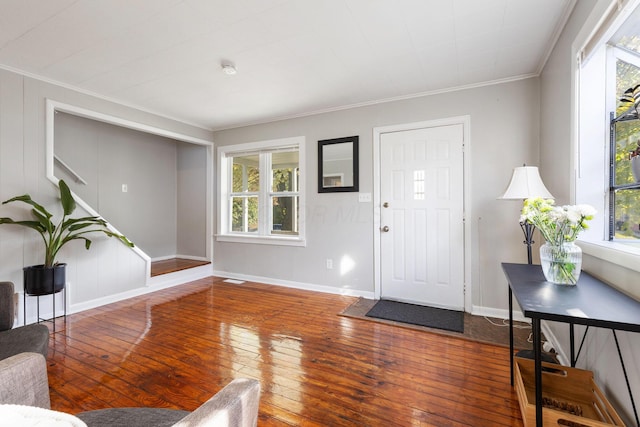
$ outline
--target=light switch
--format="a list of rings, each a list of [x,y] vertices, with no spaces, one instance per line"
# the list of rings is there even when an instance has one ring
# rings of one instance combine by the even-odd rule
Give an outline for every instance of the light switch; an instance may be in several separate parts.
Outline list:
[[[372,200],[372,198],[371,193],[359,193],[359,202],[371,202]]]
[[[124,193],[128,192],[128,188],[127,184],[122,184],[122,192]]]

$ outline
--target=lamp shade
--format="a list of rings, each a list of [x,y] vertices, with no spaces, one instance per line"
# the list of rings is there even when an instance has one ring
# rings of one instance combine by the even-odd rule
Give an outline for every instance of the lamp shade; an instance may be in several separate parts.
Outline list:
[[[513,174],[510,182],[506,190],[500,199],[525,199],[529,198],[540,197],[548,199],[553,197],[544,184],[539,174],[538,168],[533,166],[524,166],[514,168]]]

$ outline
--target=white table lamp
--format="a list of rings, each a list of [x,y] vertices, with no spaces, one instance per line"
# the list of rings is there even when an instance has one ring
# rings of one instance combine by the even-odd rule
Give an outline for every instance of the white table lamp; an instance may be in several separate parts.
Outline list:
[[[547,199],[552,199],[554,198],[545,186],[539,174],[538,168],[533,166],[524,166],[514,168],[513,174],[510,182],[504,193],[499,199],[508,200],[513,200],[517,199],[522,200],[529,198],[541,197]],[[532,238],[535,226],[525,221],[520,223],[525,239],[523,243],[527,245],[528,264],[532,264],[532,259],[531,246],[534,242]]]

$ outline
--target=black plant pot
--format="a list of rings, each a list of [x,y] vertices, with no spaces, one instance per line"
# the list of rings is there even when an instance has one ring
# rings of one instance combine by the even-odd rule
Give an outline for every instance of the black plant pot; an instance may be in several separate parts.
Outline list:
[[[25,267],[23,269],[24,285],[25,293],[29,295],[47,295],[57,293],[64,289],[66,280],[66,263],[61,263],[51,267],[46,267],[43,265],[37,265]]]

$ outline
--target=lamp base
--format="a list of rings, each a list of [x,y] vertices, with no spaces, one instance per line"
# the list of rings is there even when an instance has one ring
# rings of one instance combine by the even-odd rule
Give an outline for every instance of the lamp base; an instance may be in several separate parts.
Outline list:
[[[533,241],[533,234],[535,230],[535,226],[527,221],[522,221],[524,222],[520,222],[520,225],[525,237],[524,244],[527,245],[527,254],[528,264],[531,265],[532,263],[532,244],[536,242]]]

